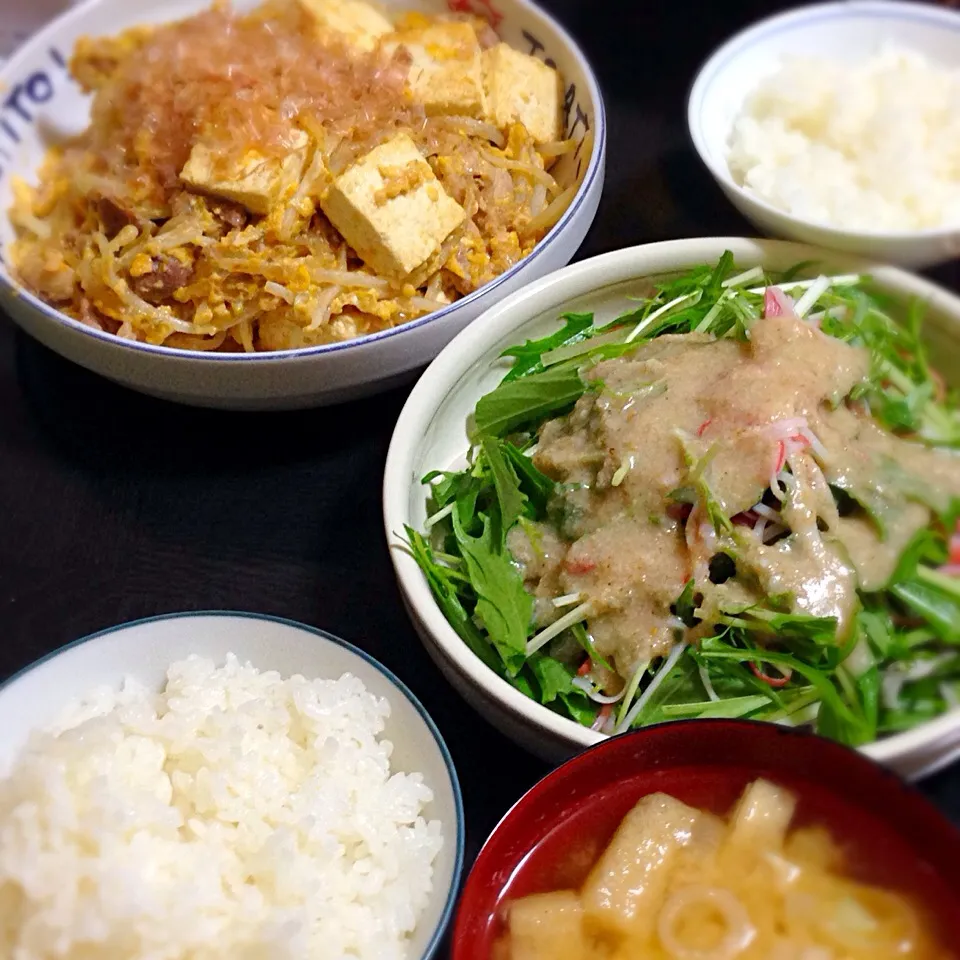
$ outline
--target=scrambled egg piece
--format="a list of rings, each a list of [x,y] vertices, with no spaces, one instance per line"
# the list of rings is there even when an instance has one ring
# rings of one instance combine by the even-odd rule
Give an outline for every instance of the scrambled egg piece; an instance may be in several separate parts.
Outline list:
[[[390,56],[399,48],[403,48],[412,60],[407,79],[408,88],[413,99],[422,104],[428,115],[459,115],[481,118],[486,114],[486,102],[483,83],[480,45],[473,27],[466,22],[450,22],[404,31],[382,42],[382,49]]]
[[[295,143],[289,154],[283,158],[265,157],[253,149],[248,151],[243,158],[223,163],[216,148],[201,141],[194,146],[180,176],[182,181],[196,190],[238,203],[254,214],[266,215],[279,202],[294,191],[303,173],[309,145],[309,137],[304,131],[296,131]]]
[[[361,50],[369,52],[376,48],[379,38],[386,34],[393,32],[393,26],[387,18],[371,5],[359,0],[299,0],[300,4],[316,19],[320,27],[340,34],[347,42]]]
[[[432,262],[448,236],[462,224],[466,215],[462,207],[449,196],[409,136],[401,134],[368,153],[334,181],[320,201],[323,212],[361,258],[379,273],[401,281]]]
[[[116,36],[94,37],[85,36],[78,39],[69,63],[70,72],[85,93],[90,93],[99,89],[107,84],[113,76],[124,59],[138,51],[150,38],[154,32],[153,26],[138,26],[126,30]]]
[[[482,69],[488,116],[495,125],[504,128],[514,123],[521,123],[539,144],[561,139],[562,135],[561,117],[563,97],[562,83],[558,72],[536,58],[515,50],[504,42],[482,53]]]

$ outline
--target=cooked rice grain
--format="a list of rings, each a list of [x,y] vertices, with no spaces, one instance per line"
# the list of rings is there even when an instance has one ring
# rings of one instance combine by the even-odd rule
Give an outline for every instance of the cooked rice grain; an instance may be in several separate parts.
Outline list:
[[[262,673],[230,656],[222,668],[196,656],[170,666],[165,690],[157,695],[128,682],[120,693],[101,689],[69,712],[53,731],[36,735],[9,777],[0,784],[0,956],[17,960],[133,960],[360,958],[399,959],[431,892],[434,859],[442,846],[441,825],[420,815],[432,796],[420,774],[390,772],[391,744],[380,737],[391,708],[349,673],[336,680],[281,679],[275,671]]]

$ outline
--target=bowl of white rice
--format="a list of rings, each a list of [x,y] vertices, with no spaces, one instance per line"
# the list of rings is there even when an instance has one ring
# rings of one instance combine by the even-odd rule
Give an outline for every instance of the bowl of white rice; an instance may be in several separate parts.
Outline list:
[[[919,3],[893,0],[846,0],[808,6],[760,21],[722,45],[700,69],[688,101],[688,125],[695,149],[725,194],[750,221],[766,233],[917,268],[930,266],[960,254],[960,12]]]
[[[170,615],[123,625],[79,640],[28,668],[0,687],[0,956],[27,960],[106,958],[281,960],[425,960],[436,951],[456,898],[463,858],[463,810],[456,773],[441,736],[420,703],[396,677],[365,653],[321,631],[288,621],[248,614],[211,612]]]

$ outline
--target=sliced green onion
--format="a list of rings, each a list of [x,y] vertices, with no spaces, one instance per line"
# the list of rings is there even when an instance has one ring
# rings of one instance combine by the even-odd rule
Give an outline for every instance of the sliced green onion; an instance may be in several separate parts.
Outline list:
[[[634,465],[634,456],[630,455],[627,461],[621,464],[611,478],[611,486],[616,487],[620,485]]]

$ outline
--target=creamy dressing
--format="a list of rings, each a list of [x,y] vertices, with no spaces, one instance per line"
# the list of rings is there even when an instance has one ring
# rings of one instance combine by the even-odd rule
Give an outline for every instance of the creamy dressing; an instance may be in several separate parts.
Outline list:
[[[816,428],[821,440],[828,449],[836,452],[824,466],[824,474],[832,484],[854,494],[865,505],[872,516],[838,517],[830,527],[845,547],[858,572],[861,590],[872,591],[882,588],[892,574],[905,547],[916,533],[930,522],[931,510],[944,511],[949,505],[951,498],[960,495],[960,459],[949,451],[931,448],[899,438],[885,431],[871,420],[858,416],[845,407],[821,412]]]
[[[738,537],[738,556],[759,582],[765,596],[788,595],[796,610],[814,616],[835,618],[838,623],[838,636],[846,636],[857,608],[857,571],[841,538],[831,532],[828,523],[823,523],[817,506],[826,506],[819,482],[803,483],[802,477],[816,475],[816,466],[809,457],[799,456],[792,464],[797,481],[786,497],[781,513],[791,535],[767,546],[756,536]],[[836,512],[827,487],[830,504],[827,513]]]
[[[869,373],[870,355],[790,316],[758,320],[747,343],[695,334],[662,336],[623,357],[602,361],[583,373],[589,388],[570,414],[542,425],[534,465],[561,485],[545,524],[514,529],[508,543],[537,602],[537,619],[545,624],[561,614],[550,601],[568,594],[590,604],[589,629],[600,653],[613,659],[620,675],[627,678],[639,662],[666,653],[685,629],[671,607],[693,576],[702,616],[714,616],[730,604],[774,596],[790,610],[837,619],[839,639],[844,636],[858,607],[857,589],[876,590],[886,584],[908,540],[960,491],[960,458],[892,435],[843,401]],[[710,559],[721,551],[737,559],[735,576],[719,586],[710,581]],[[728,529],[715,531],[703,497],[707,490],[722,517],[735,519]],[[855,509],[841,514],[830,485],[846,490]]]

